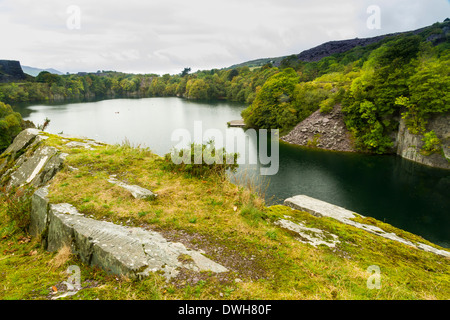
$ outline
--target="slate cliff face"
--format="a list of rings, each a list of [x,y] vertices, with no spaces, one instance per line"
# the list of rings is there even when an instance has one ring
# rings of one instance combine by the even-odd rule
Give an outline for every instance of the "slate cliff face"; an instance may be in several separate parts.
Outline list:
[[[0,60],[0,83],[15,81],[22,80],[26,79],[26,76],[23,71],[21,67],[21,65],[19,61],[9,60]]]
[[[397,154],[402,157],[409,160],[426,165],[438,168],[446,169],[450,169],[450,114],[434,116],[428,120],[427,131],[433,130],[442,143],[442,153],[434,153],[430,155],[425,155],[420,151],[424,144],[423,139],[423,135],[415,135],[409,132],[405,125],[404,120],[400,121],[399,129],[397,139]]]
[[[334,151],[356,152],[350,133],[346,127],[340,105],[337,105],[331,113],[327,114],[323,114],[318,110],[299,124],[288,134],[280,139],[284,141],[296,145],[305,146]],[[403,158],[428,166],[445,169],[450,169],[450,114],[438,115],[428,119],[427,132],[433,130],[442,143],[442,153],[434,153],[430,155],[424,155],[421,151],[424,144],[423,139],[424,135],[415,135],[409,132],[405,125],[404,120],[400,120],[398,132],[392,132],[392,138],[394,141],[394,146],[392,152],[397,154]]]

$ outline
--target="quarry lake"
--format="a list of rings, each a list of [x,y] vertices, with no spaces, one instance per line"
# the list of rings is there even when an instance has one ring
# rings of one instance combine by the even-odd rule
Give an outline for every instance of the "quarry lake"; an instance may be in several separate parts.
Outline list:
[[[236,175],[250,177],[265,190],[266,203],[271,204],[279,204],[288,197],[303,194],[343,207],[363,215],[372,217],[418,235],[446,248],[450,247],[450,171],[435,169],[416,164],[396,156],[381,156],[313,150],[280,143],[279,148],[279,164],[276,175],[260,175],[260,164],[251,162],[240,166]],[[259,144],[264,145],[267,141],[258,141],[258,137],[240,128],[227,128],[227,121],[241,119],[240,113],[247,106],[228,102],[196,102],[179,98],[144,98],[142,99],[118,99],[76,103],[20,105],[15,108],[26,120],[30,120],[37,124],[42,124],[47,116],[51,120],[50,125],[46,131],[50,132],[84,136],[112,144],[121,143],[128,139],[132,144],[150,148],[156,154],[163,155],[180,142],[180,138],[173,140],[172,136],[177,129],[187,130],[196,142],[209,137],[207,129],[218,129],[226,141],[227,133],[231,133],[238,139],[248,137],[245,159],[258,159]],[[200,125],[202,135],[197,134]]]

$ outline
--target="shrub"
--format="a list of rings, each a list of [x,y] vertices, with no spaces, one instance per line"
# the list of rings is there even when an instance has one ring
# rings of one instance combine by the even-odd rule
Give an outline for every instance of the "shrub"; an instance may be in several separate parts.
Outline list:
[[[0,192],[0,200],[4,201],[6,205],[6,214],[8,218],[10,223],[14,226],[14,229],[24,231],[27,229],[30,223],[31,203],[31,197],[33,193],[33,188],[29,187],[24,188],[14,188],[10,190],[6,190],[4,187]]]
[[[14,112],[10,105],[0,102],[0,154],[10,145],[14,138],[16,136],[23,130],[24,124],[22,118],[20,114],[16,112]]]
[[[425,143],[424,144],[421,149],[421,153],[425,155],[430,155],[433,153],[440,152],[442,148],[442,143],[433,130],[424,134],[424,138],[421,140]]]
[[[238,166],[237,162],[238,154],[234,153],[230,154],[225,151],[225,148],[219,149],[215,149],[214,141],[210,141],[205,144],[200,144],[192,143],[189,148],[179,149],[174,148],[171,153],[165,154],[165,168],[172,171],[184,172],[192,176],[199,177],[215,175],[224,175],[227,170],[236,171]]]

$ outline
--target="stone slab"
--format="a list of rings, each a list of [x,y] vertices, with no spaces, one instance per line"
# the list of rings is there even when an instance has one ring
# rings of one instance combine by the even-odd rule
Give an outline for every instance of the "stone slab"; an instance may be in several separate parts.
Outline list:
[[[130,192],[134,198],[139,199],[152,199],[157,197],[157,194],[156,194],[149,190],[144,188],[137,185],[130,185],[116,179],[114,174],[113,175],[109,177],[108,182],[115,184],[126,190]]]
[[[33,234],[44,235],[48,251],[55,251],[65,246],[70,246],[73,252],[79,255],[82,261],[88,264],[98,266],[110,273],[124,275],[134,278],[139,278],[148,276],[150,272],[162,272],[165,277],[169,279],[177,275],[180,268],[184,268],[195,271],[228,272],[227,268],[211,260],[198,251],[188,249],[183,244],[168,241],[159,233],[135,227],[120,226],[109,222],[88,218],[81,214],[71,204],[48,204],[46,197],[48,192],[46,188],[41,188],[33,195],[32,206],[32,216]]]
[[[445,250],[441,250],[419,243],[414,243],[408,240],[404,239],[393,233],[387,232],[378,227],[371,225],[361,223],[351,220],[354,218],[363,216],[346,209],[320,200],[304,195],[298,195],[293,197],[289,198],[284,201],[284,205],[285,205],[294,209],[307,212],[317,217],[329,217],[344,223],[388,239],[402,243],[426,251],[447,257],[450,257],[450,252]]]

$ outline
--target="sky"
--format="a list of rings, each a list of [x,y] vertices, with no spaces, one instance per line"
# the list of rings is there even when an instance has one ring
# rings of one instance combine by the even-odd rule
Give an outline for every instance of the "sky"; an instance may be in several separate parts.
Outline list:
[[[0,59],[19,60],[23,65],[41,68],[54,68],[63,72],[110,70],[133,73],[177,74],[188,66],[193,71],[227,67],[250,60],[296,54],[327,41],[369,37],[390,33],[413,30],[450,18],[450,0],[232,0],[95,0],[0,0]]]

